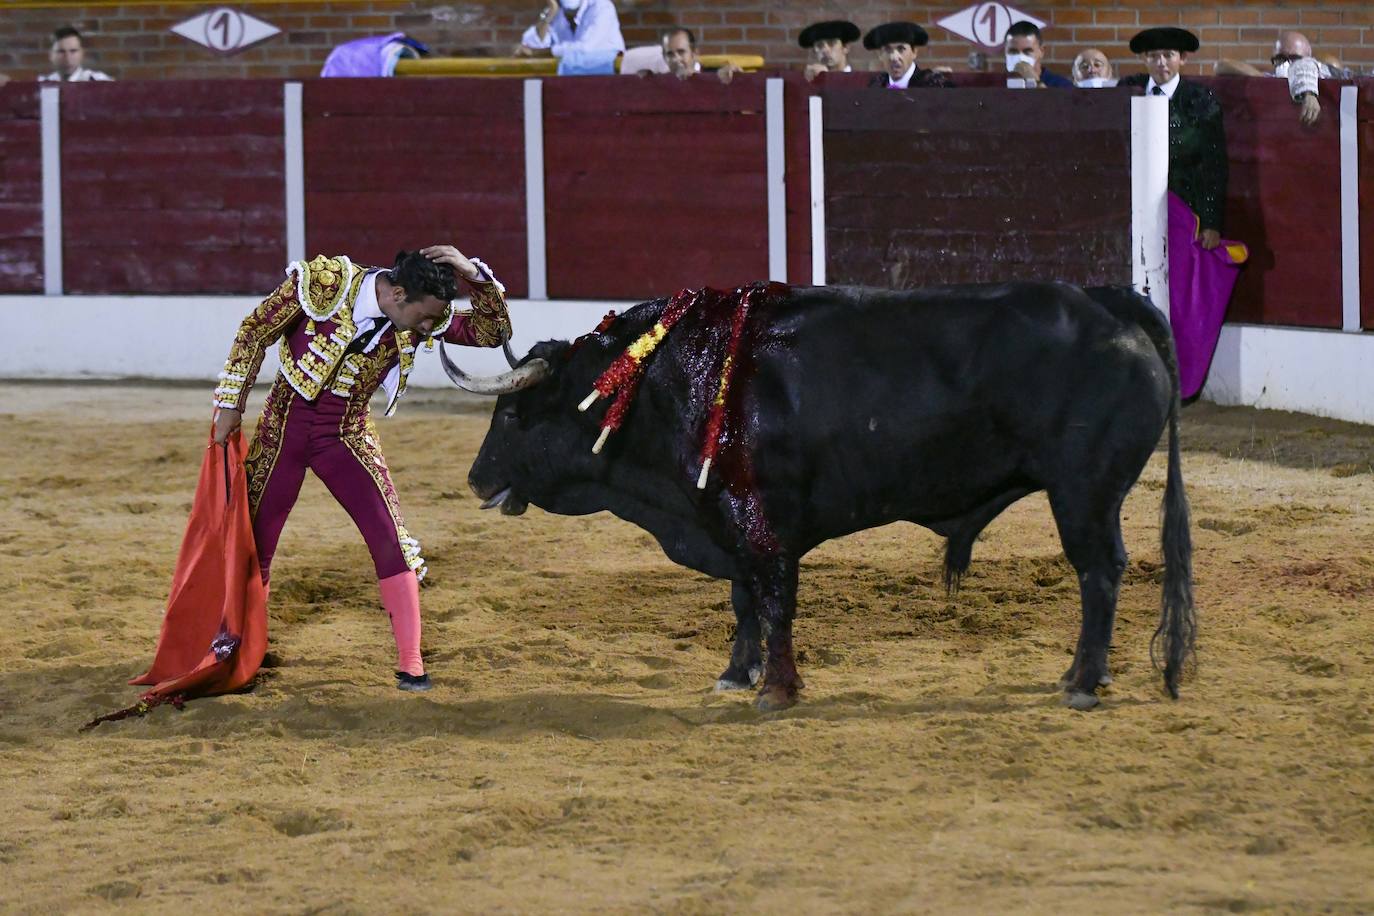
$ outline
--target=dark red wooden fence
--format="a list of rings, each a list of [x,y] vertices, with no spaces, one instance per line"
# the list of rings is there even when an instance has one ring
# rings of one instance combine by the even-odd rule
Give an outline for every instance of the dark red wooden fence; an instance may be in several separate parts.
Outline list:
[[[828,272],[831,281],[904,285],[1041,276],[1085,282],[1130,282],[1129,104],[1126,90],[1085,93],[981,91],[864,92],[865,73],[808,84],[786,73],[784,90],[788,280],[810,280],[809,94],[820,91],[826,100]],[[768,276],[765,75],[722,86],[708,77],[682,84],[669,79],[588,78],[544,81],[548,290],[552,297],[643,298],[701,284],[732,285]],[[282,83],[271,81],[78,84],[61,88],[64,285],[72,293],[259,293],[277,283],[286,259]],[[368,262],[387,262],[397,249],[444,238],[489,261],[516,296],[527,293],[522,81],[463,79],[306,81],[304,95],[307,252],[346,252]],[[1339,84],[1323,82],[1324,119],[1314,128],[1301,128],[1280,81],[1209,79],[1225,106],[1232,161],[1226,234],[1248,243],[1252,254],[1233,301],[1230,319],[1326,327],[1340,325]],[[42,291],[41,149],[36,85],[12,83],[0,89],[0,293]],[[1362,319],[1374,329],[1374,80],[1361,80],[1359,109]]]
[[[1342,324],[1339,123],[1339,85],[1325,80],[1319,87],[1325,115],[1312,127],[1300,127],[1285,81],[1231,77],[1201,80],[1214,90],[1223,108],[1230,165],[1224,236],[1244,242],[1250,250],[1249,262],[1241,272],[1228,314],[1228,320],[1335,328]]]
[[[1131,283],[1130,93],[1121,89],[1089,92],[921,90],[895,92],[828,86],[824,87],[828,281],[898,287],[1047,277],[1085,284]]]
[[[525,213],[524,122],[521,80],[427,80],[349,79],[306,81],[303,91],[307,253],[344,253],[362,263],[390,265],[397,251],[445,241],[490,264],[513,297],[527,295]],[[278,249],[277,260],[284,261],[285,249]]]
[[[0,293],[37,293],[43,290],[42,168],[38,92],[37,84],[11,83],[0,88]]]
[[[544,82],[546,231],[550,296],[581,298],[636,298],[670,293],[682,287],[708,285],[728,287],[767,278],[768,258],[764,81],[760,78],[737,79],[728,86],[709,79],[682,82],[667,76],[631,81],[621,78],[554,80]]]
[[[68,293],[153,294],[242,292],[271,289],[281,278],[285,241],[282,85],[277,81],[88,83],[63,87],[61,97],[61,145],[65,288]]]

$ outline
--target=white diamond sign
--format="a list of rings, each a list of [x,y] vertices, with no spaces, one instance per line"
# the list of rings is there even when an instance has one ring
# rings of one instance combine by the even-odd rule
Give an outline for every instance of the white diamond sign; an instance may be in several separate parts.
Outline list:
[[[973,5],[940,20],[937,25],[969,41],[987,48],[1002,48],[1007,29],[1013,24],[1025,20],[1043,29],[1047,23],[1018,9],[999,2],[981,2]]]
[[[171,31],[212,50],[227,54],[232,54],[280,33],[280,29],[251,15],[226,7],[220,7],[184,21],[172,27]]]

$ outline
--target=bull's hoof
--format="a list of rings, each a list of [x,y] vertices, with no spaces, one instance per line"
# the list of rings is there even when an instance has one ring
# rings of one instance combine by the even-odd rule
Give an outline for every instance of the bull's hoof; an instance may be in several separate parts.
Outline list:
[[[1068,692],[1065,699],[1065,704],[1072,709],[1080,711],[1088,711],[1099,705],[1100,700],[1095,694],[1074,690]]]
[[[761,666],[750,667],[742,678],[732,666],[722,673],[714,687],[715,692],[720,692],[749,689],[757,685],[763,676],[763,670]]]
[[[756,708],[761,712],[774,712],[788,709],[795,705],[797,701],[796,692],[781,686],[770,686],[763,689],[759,694],[755,702]]]

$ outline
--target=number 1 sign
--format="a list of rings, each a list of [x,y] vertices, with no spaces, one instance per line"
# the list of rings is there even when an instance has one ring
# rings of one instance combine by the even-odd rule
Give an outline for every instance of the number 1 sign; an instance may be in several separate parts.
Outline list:
[[[939,21],[937,25],[973,43],[989,49],[1002,47],[1007,29],[1013,24],[1020,21],[1028,21],[1040,28],[1046,27],[1046,22],[1015,8],[999,2],[981,2],[966,8]]]
[[[233,54],[261,41],[280,33],[280,29],[250,15],[227,7],[220,7],[179,23],[171,28],[173,32],[215,51],[225,54]]]

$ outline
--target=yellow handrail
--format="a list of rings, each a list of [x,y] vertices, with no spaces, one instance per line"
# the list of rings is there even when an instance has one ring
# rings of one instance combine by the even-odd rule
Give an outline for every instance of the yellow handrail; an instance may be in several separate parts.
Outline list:
[[[427,57],[419,59],[402,59],[397,62],[395,72],[396,76],[417,77],[468,76],[488,77],[551,76],[556,74],[558,62],[555,58],[491,57]],[[747,72],[762,69],[766,61],[760,55],[701,55],[702,69],[711,70],[732,62]],[[619,58],[615,67],[619,71]]]

